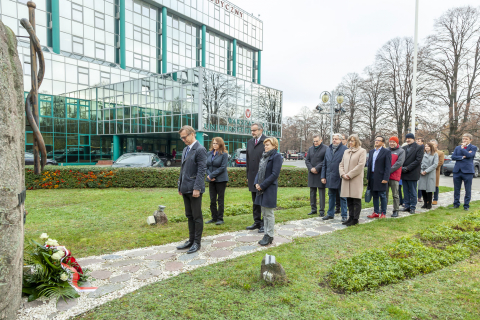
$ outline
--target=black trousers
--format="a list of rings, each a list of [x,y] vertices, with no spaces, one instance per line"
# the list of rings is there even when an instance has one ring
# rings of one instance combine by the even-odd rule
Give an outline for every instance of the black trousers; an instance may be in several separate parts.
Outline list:
[[[263,226],[263,221],[261,211],[261,207],[262,206],[253,204],[253,214],[254,224]],[[254,203],[257,193],[255,192],[251,192],[252,196],[252,202]]]
[[[213,221],[223,221],[224,213],[224,203],[225,191],[227,186],[227,182],[209,182],[210,207],[211,212]],[[217,206],[217,200],[218,202],[218,209]],[[217,199],[218,196],[218,201]]]
[[[184,203],[185,207],[185,214],[188,219],[189,237],[189,242],[194,242],[200,244],[203,231],[203,218],[201,206],[203,193],[197,198],[193,197],[193,192],[188,194],[183,194]]]
[[[353,219],[359,219],[361,210],[361,199],[347,197],[347,203],[349,211],[349,216],[353,216]]]

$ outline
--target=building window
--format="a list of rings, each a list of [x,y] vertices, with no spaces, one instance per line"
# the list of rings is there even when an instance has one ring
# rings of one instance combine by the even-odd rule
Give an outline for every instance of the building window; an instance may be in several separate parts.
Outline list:
[[[72,20],[77,21],[81,23],[83,23],[83,7],[79,5],[72,3]]]
[[[97,59],[100,59],[105,60],[105,45],[100,43],[95,43],[96,53],[95,55]]]
[[[141,41],[142,39],[142,28],[137,26],[133,26],[134,34],[133,34],[134,36],[134,40]]]
[[[110,73],[105,72],[101,72],[101,83],[104,84],[109,84],[110,82]]]
[[[173,40],[172,43],[172,51],[173,53],[177,53],[178,55],[179,51],[179,42],[175,40]]]
[[[73,40],[73,52],[76,53],[83,55],[83,38],[75,37],[77,36],[72,36]]]
[[[142,56],[138,54],[134,54],[134,67],[140,69],[142,69]]]
[[[104,29],[105,27],[105,18],[104,14],[97,12],[95,12],[95,27],[100,29]]]
[[[30,57],[26,56],[23,57],[25,57],[24,60],[24,74],[27,75],[31,75],[31,66]]]
[[[89,70],[88,68],[78,67],[78,83],[81,84],[85,85],[89,85]]]

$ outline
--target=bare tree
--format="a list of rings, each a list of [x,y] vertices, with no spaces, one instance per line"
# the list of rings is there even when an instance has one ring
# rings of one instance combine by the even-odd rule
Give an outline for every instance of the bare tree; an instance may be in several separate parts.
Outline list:
[[[449,116],[448,130],[445,137],[448,141],[448,148],[451,152],[460,141],[461,130],[466,126],[461,124],[466,122],[472,100],[478,97],[478,84],[476,79],[478,74],[478,44],[480,28],[478,10],[469,6],[450,9],[437,20],[434,25],[434,34],[427,38],[425,66],[425,72],[429,76],[428,83],[432,99],[440,105],[448,106]]]
[[[360,96],[361,92],[360,87],[362,79],[358,73],[348,73],[342,80],[337,90],[343,93],[345,100],[342,106],[346,110],[345,114],[341,116],[345,121],[345,125],[344,127],[348,134],[349,135],[353,134],[357,126],[357,119],[359,111],[360,106]],[[337,132],[341,130],[336,130]]]
[[[378,69],[382,71],[383,79],[388,94],[387,107],[385,111],[394,121],[396,129],[396,134],[402,143],[404,135],[409,131],[409,129],[412,119],[412,108],[413,56],[414,52],[413,47],[413,42],[411,38],[396,38],[387,42],[378,52],[376,56],[376,65]],[[422,111],[424,104],[424,83],[422,76],[422,51],[420,50],[419,55],[419,72],[417,72],[417,98],[416,109]]]
[[[386,92],[385,84],[383,79],[381,70],[377,70],[373,67],[367,67],[365,70],[365,80],[362,81],[361,88],[362,101],[360,110],[361,117],[360,122],[366,125],[366,131],[364,136],[367,149],[373,148],[373,141],[380,130],[384,120],[387,116],[385,112],[385,105],[388,98]]]

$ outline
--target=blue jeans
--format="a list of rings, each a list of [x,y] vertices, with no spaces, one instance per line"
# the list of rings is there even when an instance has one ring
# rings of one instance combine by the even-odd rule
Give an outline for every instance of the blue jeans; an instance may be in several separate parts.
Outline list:
[[[438,201],[439,193],[439,187],[436,187],[434,194],[433,201]]]
[[[403,180],[404,202],[406,210],[407,209],[414,210],[416,209],[417,201],[417,180]]]
[[[374,208],[374,212],[378,214],[382,214],[380,213],[386,214],[387,207],[387,203],[388,203],[386,195],[386,191],[371,191],[373,200]],[[379,200],[380,198],[381,206],[381,212],[379,209]]]
[[[329,188],[328,190],[329,202],[329,209],[328,207],[327,215],[331,217],[334,217],[335,211],[336,201],[337,195],[340,199],[341,215],[343,217],[347,217],[347,199],[344,197],[340,197],[340,191],[342,190],[340,189],[333,189]]]
[[[473,175],[475,174],[471,173],[467,173],[459,172],[453,174],[454,188],[454,206],[460,206],[460,192],[461,186],[463,181],[465,189],[464,206],[465,210],[469,208],[469,204],[471,197],[471,190]]]

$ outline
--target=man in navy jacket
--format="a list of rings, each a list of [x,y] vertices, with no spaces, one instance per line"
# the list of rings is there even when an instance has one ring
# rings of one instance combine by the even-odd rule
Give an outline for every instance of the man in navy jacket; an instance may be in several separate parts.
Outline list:
[[[371,191],[374,205],[374,212],[367,218],[386,218],[386,212],[388,200],[386,196],[390,174],[392,154],[390,150],[385,148],[385,138],[381,136],[377,136],[375,139],[375,148],[369,152],[368,168],[367,173],[367,188]],[[379,198],[381,202],[381,206],[379,209]]]
[[[452,160],[456,161],[453,172],[454,188],[454,199],[453,208],[459,208],[460,204],[460,189],[463,181],[465,187],[464,210],[469,211],[469,204],[471,197],[471,191],[472,181],[474,174],[474,168],[473,161],[477,151],[477,147],[471,144],[473,136],[466,132],[462,137],[462,145],[456,147],[451,158]]]

